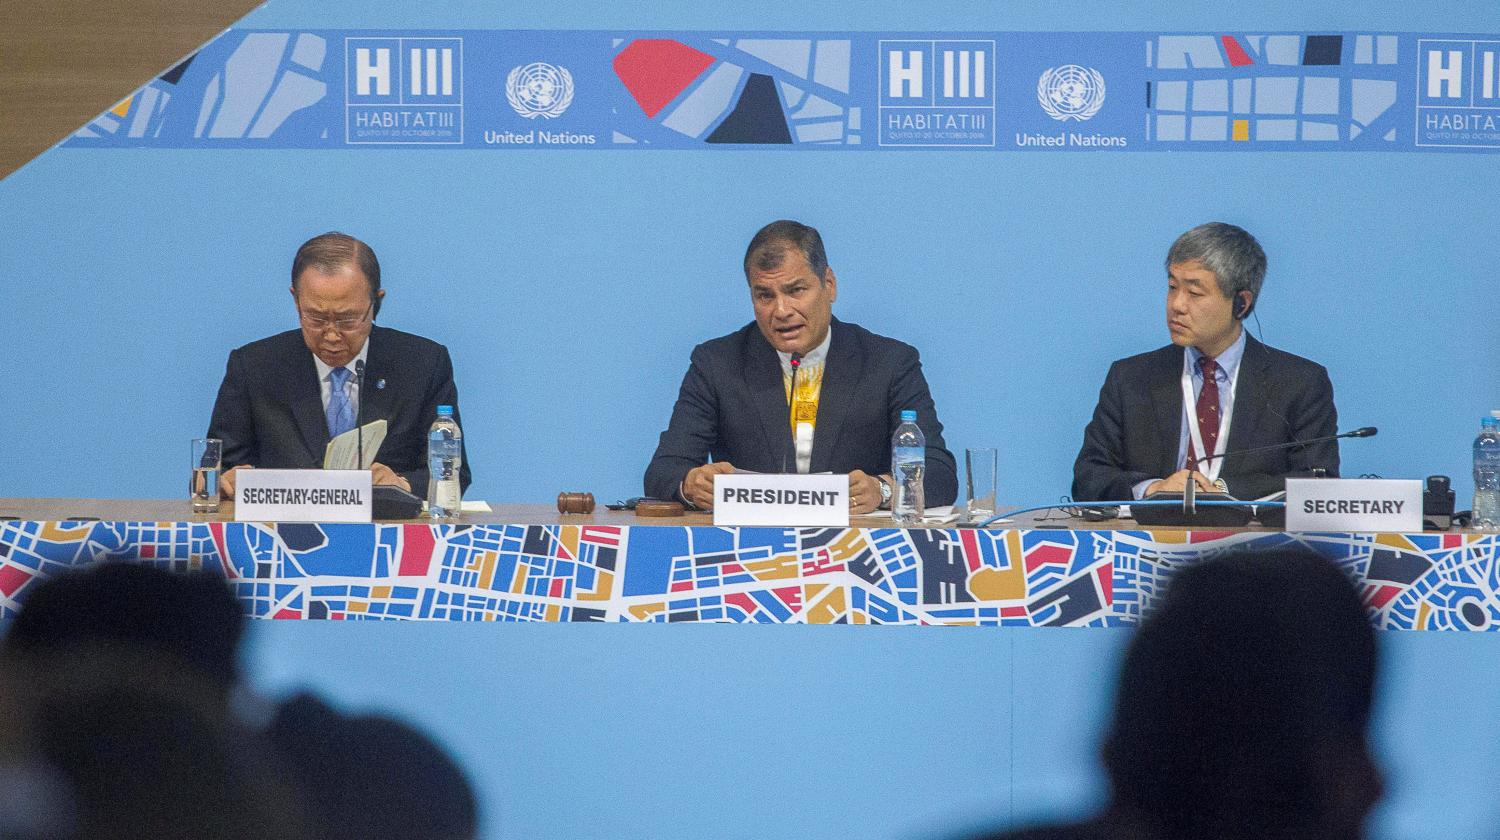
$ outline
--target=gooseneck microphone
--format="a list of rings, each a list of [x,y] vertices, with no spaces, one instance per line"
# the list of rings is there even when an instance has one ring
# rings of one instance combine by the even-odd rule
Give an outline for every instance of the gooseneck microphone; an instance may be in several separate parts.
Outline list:
[[[789,362],[791,369],[791,382],[788,401],[789,423],[789,428],[792,444],[792,449],[795,454],[796,442],[796,420],[797,386],[798,375],[804,354],[800,352],[792,352]],[[787,473],[786,464],[787,449],[784,445],[781,472],[783,474]]]
[[[1361,438],[1372,437],[1378,434],[1378,427],[1362,427],[1348,432],[1305,440],[1291,441],[1246,449],[1226,452],[1222,454],[1205,456],[1194,459],[1195,468],[1212,460],[1291,448],[1304,447],[1313,444],[1327,442],[1345,438]]]
[[[355,365],[355,379],[357,400],[356,413],[357,448],[357,469],[364,469],[362,439],[362,409],[364,401],[363,383],[364,379],[365,363],[363,359],[357,359]]]

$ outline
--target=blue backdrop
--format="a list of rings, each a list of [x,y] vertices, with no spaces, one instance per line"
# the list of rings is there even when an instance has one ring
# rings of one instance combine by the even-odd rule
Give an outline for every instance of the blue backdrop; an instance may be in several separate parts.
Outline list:
[[[964,828],[1079,814],[1103,801],[1105,786],[1096,755],[1125,630],[634,625],[630,626],[262,622],[255,627],[251,671],[269,691],[315,686],[347,709],[385,708],[415,719],[450,745],[475,777],[486,811],[486,837],[537,840],[758,840],[772,836],[811,840],[953,840]],[[1371,840],[1480,840],[1500,836],[1494,780],[1500,765],[1500,686],[1495,633],[1386,632],[1379,637],[1384,651],[1374,737],[1388,790],[1372,824]]]
[[[1406,477],[1449,472],[1465,506],[1471,487],[1467,450],[1481,414],[1500,405],[1493,365],[1492,238],[1500,213],[1492,197],[1493,158],[1467,154],[1128,152],[1065,153],[693,151],[660,152],[395,149],[348,151],[54,149],[0,184],[8,232],[0,246],[7,346],[0,439],[8,442],[0,492],[12,496],[177,496],[188,438],[203,432],[228,349],[295,324],[285,273],[297,243],[333,227],[361,235],[381,254],[389,295],[382,322],[441,340],[453,350],[476,480],[471,498],[547,502],[561,489],[589,490],[601,497],[634,496],[694,344],[747,322],[751,311],[738,263],[748,237],[770,218],[793,217],[820,226],[842,283],[836,314],[918,345],[952,446],[999,445],[1005,500],[1047,502],[1068,490],[1071,462],[1109,361],[1164,344],[1162,255],[1175,234],[1206,219],[1232,220],[1258,234],[1271,258],[1258,329],[1267,342],[1323,362],[1332,372],[1342,427],[1380,425],[1380,437],[1345,444],[1345,473]],[[1293,3],[1249,3],[1232,10],[1150,9],[1144,4],[1017,4],[983,9],[960,3],[739,7],[726,3],[666,3],[635,15],[582,2],[502,12],[438,5],[272,2],[243,21],[245,28],[672,28],[836,30],[1270,30],[1361,29],[1480,32],[1492,21],[1464,3],[1303,8]],[[51,447],[35,445],[59,422],[88,466],[60,464]]]
[[[792,216],[820,227],[841,281],[837,315],[919,345],[952,447],[1000,446],[1004,500],[1042,503],[1068,491],[1071,463],[1109,361],[1164,344],[1162,255],[1176,233],[1211,218],[1244,224],[1267,246],[1272,267],[1258,312],[1264,340],[1330,367],[1343,427],[1380,425],[1381,436],[1344,446],[1345,473],[1406,477],[1448,472],[1467,507],[1469,445],[1481,414],[1500,406],[1493,267],[1497,171],[1492,155],[1352,153],[823,153],[717,149],[711,152],[102,150],[56,149],[0,183],[0,337],[0,496],[176,497],[183,486],[188,439],[203,432],[229,348],[295,325],[286,272],[296,244],[331,227],[354,232],[379,250],[389,291],[382,322],[444,341],[453,351],[476,479],[471,498],[547,502],[561,489],[634,496],[694,344],[742,325],[751,315],[738,263],[748,237],[767,220]],[[749,827],[715,836],[837,836],[840,818],[883,838],[916,837],[935,822],[1055,811],[1099,795],[1091,757],[1119,633],[859,632],[834,628],[634,628],[340,627],[280,624],[256,627],[255,674],[272,690],[309,681],[357,705],[392,705],[440,732],[474,768],[509,837],[702,836],[725,813]],[[579,1],[524,5],[274,0],[241,23],[249,28],[647,29],[797,31],[1491,31],[1494,10],[1471,2],[1162,4],[1143,2],[734,2],[673,0],[638,6]],[[1497,768],[1493,637],[1391,634],[1380,736],[1396,774],[1380,837],[1476,837],[1496,822],[1487,797]],[[941,721],[940,746],[920,734]],[[998,697],[1011,678],[1028,690]]]

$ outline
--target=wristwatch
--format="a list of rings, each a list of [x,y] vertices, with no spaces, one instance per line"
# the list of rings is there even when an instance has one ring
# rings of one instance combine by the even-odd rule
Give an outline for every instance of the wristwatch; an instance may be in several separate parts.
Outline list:
[[[893,491],[890,482],[882,476],[876,476],[877,480],[880,486],[881,500],[878,506],[879,509],[887,509],[891,506],[892,495]]]

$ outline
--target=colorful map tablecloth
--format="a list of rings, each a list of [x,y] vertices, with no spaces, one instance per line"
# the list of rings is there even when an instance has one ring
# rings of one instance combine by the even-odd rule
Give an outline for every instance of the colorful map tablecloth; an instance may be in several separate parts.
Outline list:
[[[178,570],[210,569],[226,575],[252,617],[274,619],[613,622],[681,622],[1031,626],[1120,626],[1136,622],[1178,567],[1232,550],[1304,544],[1339,563],[1361,586],[1376,626],[1391,629],[1488,630],[1500,628],[1499,534],[1387,534],[1110,530],[999,530],[863,528],[723,528],[702,526],[373,524],[341,525],[211,522],[88,521],[0,521],[0,619],[17,612],[32,581],[76,566],[113,560],[139,561]]]

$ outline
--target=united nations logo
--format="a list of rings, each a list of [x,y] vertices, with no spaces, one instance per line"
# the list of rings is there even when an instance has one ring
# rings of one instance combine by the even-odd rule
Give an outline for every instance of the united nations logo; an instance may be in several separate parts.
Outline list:
[[[564,113],[571,103],[574,95],[574,84],[571,74],[566,68],[541,62],[534,62],[511,70],[507,77],[506,94],[509,103],[517,114],[528,119],[534,119],[538,117],[555,118]]]
[[[1103,76],[1095,70],[1077,65],[1068,64],[1046,70],[1040,75],[1037,87],[1037,97],[1042,108],[1055,120],[1064,121],[1071,119],[1081,121],[1088,120],[1098,112],[1105,100],[1106,88]]]

